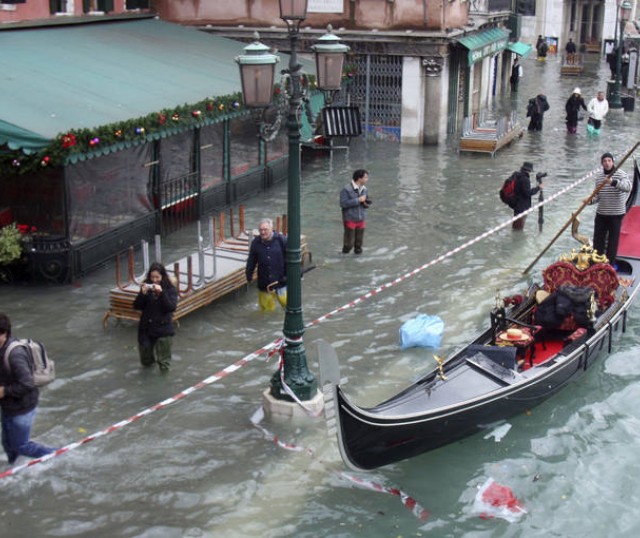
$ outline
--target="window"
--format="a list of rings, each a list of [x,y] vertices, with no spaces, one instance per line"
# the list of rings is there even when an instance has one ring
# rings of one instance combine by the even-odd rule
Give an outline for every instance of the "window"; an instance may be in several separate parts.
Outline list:
[[[149,9],[149,0],[126,0],[125,5],[125,9],[128,10],[145,9]]]
[[[68,13],[72,14],[73,8],[73,3],[66,0],[50,0],[49,5],[50,3],[50,12],[52,15],[62,13]]]
[[[83,0],[83,13],[100,12],[112,12],[114,8],[114,0]]]
[[[517,7],[518,14],[526,16],[535,16],[536,14],[535,6],[536,4],[535,0],[520,0],[518,3],[518,9]]]

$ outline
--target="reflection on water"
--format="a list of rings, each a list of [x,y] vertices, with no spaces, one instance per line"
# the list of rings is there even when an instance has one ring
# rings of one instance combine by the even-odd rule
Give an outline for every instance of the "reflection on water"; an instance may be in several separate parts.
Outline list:
[[[639,373],[633,362],[639,351],[640,322],[632,316],[627,333],[581,382],[525,416],[515,417],[511,431],[499,444],[480,435],[368,475],[371,480],[403,488],[432,514],[422,523],[394,496],[359,488],[337,474],[345,469],[321,419],[298,424],[263,423],[275,436],[314,452],[284,450],[249,423],[276,364],[260,359],[166,407],[64,455],[1,481],[3,538],[30,536],[331,536],[416,536],[430,531],[437,536],[538,536],[541,528],[560,536],[636,536],[639,494],[630,482],[637,468]],[[425,264],[511,217],[496,195],[503,180],[526,159],[550,174],[545,182],[549,196],[598,165],[601,152],[627,149],[637,138],[636,115],[612,111],[600,137],[587,137],[583,124],[577,137],[565,135],[563,104],[578,81],[559,77],[559,64],[527,61],[519,95],[513,102],[523,112],[528,98],[543,90],[552,105],[541,133],[528,134],[495,157],[457,153],[450,147],[424,148],[354,140],[349,150],[305,163],[302,191],[303,232],[307,235],[318,268],[305,275],[303,288],[306,323]],[[65,445],[111,426],[192,386],[280,336],[282,314],[265,315],[256,311],[256,288],[240,292],[181,320],[175,343],[174,368],[168,377],[138,367],[135,324],[112,324],[103,332],[101,323],[115,275],[111,264],[76,285],[63,288],[2,288],[2,309],[13,317],[16,335],[42,339],[58,362],[59,380],[44,390],[34,435],[48,444]],[[446,322],[442,353],[461,345],[484,326],[498,286],[504,295],[523,290],[542,265],[573,243],[564,235],[527,277],[521,274],[593,188],[590,181],[545,207],[543,232],[539,233],[536,215],[530,215],[524,234],[505,229],[308,330],[305,339],[311,370],[318,372],[314,340],[323,339],[335,345],[351,398],[365,406],[391,395],[434,364],[431,350],[398,350],[398,330],[403,321],[419,313],[438,314]],[[364,256],[340,255],[342,229],[337,195],[355,168],[370,169],[370,193],[374,203],[369,214]],[[501,520],[483,520],[469,511],[476,489],[488,476],[511,487],[529,511],[515,530]],[[246,225],[286,212],[286,188],[281,186],[246,203]],[[162,247],[167,262],[196,249],[195,226],[167,238]],[[586,99],[605,86],[605,63],[592,65],[578,82]],[[591,233],[592,208],[583,213],[583,233]]]

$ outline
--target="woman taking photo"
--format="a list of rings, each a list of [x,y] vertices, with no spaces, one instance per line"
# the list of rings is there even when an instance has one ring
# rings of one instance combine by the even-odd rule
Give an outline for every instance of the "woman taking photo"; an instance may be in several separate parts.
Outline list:
[[[138,333],[138,338],[140,361],[143,366],[151,366],[157,361],[161,372],[166,372],[170,369],[172,336],[176,333],[173,321],[173,313],[176,309],[178,296],[176,288],[171,281],[164,266],[160,263],[154,262],[150,267],[146,277],[134,302],[134,308],[142,311]]]

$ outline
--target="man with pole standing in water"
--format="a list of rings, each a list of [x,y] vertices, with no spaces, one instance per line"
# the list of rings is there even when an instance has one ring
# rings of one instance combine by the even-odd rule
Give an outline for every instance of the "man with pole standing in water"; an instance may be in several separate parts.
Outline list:
[[[614,265],[617,253],[622,222],[626,212],[626,199],[632,187],[632,183],[627,174],[623,171],[615,167],[613,154],[606,152],[601,157],[602,171],[595,177],[596,187],[604,183],[598,194],[591,199],[590,204],[598,203],[594,225],[593,247],[600,254],[606,254],[610,264]]]

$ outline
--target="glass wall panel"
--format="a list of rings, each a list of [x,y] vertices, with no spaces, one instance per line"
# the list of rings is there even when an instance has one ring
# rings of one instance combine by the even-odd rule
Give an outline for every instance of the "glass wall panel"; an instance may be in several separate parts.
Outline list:
[[[251,169],[259,166],[260,162],[260,156],[259,139],[257,133],[257,129],[254,118],[248,117],[230,120],[230,172],[232,178],[241,175]]]
[[[148,187],[152,168],[144,165],[151,161],[152,153],[152,144],[146,144],[67,166],[66,175],[68,188],[70,241],[74,243],[79,242],[103,232],[134,220],[138,217],[152,211],[152,205],[148,193]]]
[[[200,154],[201,178],[202,183],[201,190],[204,191],[222,182],[223,180],[223,155],[224,123],[219,123],[207,126],[201,129],[200,138]]]

